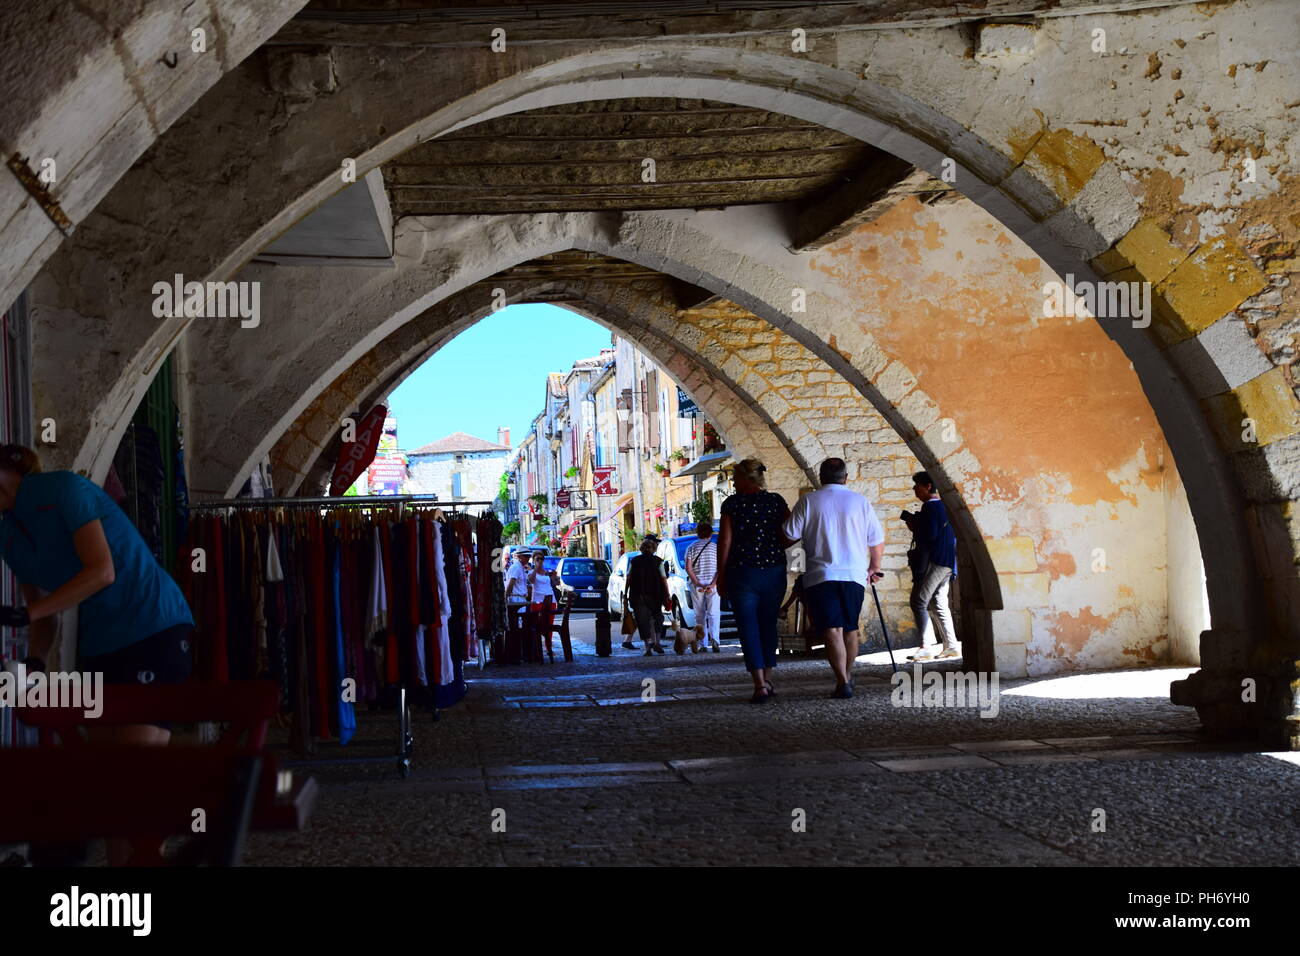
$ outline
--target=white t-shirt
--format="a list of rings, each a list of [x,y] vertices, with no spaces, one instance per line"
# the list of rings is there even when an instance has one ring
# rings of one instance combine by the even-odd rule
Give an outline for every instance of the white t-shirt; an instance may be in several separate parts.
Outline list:
[[[783,527],[784,532],[790,539],[801,539],[806,554],[806,569],[803,575],[803,585],[808,588],[825,581],[849,581],[865,584],[870,561],[869,548],[884,543],[883,528],[871,504],[865,497],[841,484],[829,484],[806,495],[797,502]]]
[[[505,582],[506,598],[508,602],[525,603],[528,595],[528,575],[531,569],[525,569],[520,561],[516,560],[512,561],[506,573]]]
[[[543,569],[541,558],[535,558],[530,573],[533,586],[533,603],[539,603],[549,596],[554,597],[554,590],[552,586],[550,573]]]

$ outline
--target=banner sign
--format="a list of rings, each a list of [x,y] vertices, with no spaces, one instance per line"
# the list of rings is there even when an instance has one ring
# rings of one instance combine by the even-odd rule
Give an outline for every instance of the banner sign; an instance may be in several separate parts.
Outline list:
[[[699,417],[700,413],[699,409],[695,402],[678,386],[677,392],[678,398],[678,415],[682,418],[694,418]]]
[[[598,466],[594,470],[593,490],[597,496],[613,496],[620,493],[614,485],[615,466]]]
[[[356,426],[355,440],[344,443],[338,457],[331,481],[330,496],[342,496],[354,483],[375,457],[387,414],[387,408],[381,404],[373,407]]]
[[[556,501],[557,507],[564,509],[568,509],[570,504],[570,490],[562,488],[556,492]]]

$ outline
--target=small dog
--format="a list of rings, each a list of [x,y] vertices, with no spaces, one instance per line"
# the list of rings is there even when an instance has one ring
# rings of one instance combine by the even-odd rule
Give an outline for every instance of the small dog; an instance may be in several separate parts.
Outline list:
[[[679,655],[684,654],[689,646],[692,653],[700,653],[702,649],[700,638],[700,628],[677,627],[674,643],[674,650]]]

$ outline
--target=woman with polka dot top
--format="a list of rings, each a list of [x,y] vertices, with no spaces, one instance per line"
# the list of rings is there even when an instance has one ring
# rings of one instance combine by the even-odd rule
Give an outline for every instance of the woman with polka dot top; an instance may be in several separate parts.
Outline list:
[[[734,475],[735,493],[723,501],[718,548],[719,569],[717,579],[719,594],[731,601],[747,670],[751,673],[755,689],[751,703],[764,703],[775,694],[769,675],[776,662],[778,611],[785,594],[787,578],[785,548],[789,543],[781,529],[790,512],[787,503],[779,494],[766,491],[765,464],[752,457],[737,464]]]

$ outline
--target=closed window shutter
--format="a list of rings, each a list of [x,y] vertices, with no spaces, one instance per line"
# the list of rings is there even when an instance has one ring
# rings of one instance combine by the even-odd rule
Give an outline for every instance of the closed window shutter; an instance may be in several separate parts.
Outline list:
[[[645,406],[648,416],[647,439],[647,446],[652,451],[657,453],[660,449],[659,408],[659,395],[657,371],[652,370],[646,374],[646,397]]]

